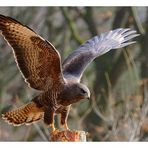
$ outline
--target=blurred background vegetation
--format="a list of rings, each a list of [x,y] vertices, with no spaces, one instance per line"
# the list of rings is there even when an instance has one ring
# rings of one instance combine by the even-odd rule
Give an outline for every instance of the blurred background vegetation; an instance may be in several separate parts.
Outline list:
[[[121,27],[128,27],[136,30],[142,36],[136,37],[137,43],[126,48],[112,51],[98,58],[89,66],[84,75],[82,81],[88,86],[92,93],[91,97],[91,101],[83,101],[73,105],[72,106],[68,120],[69,127],[72,129],[85,130],[88,134],[88,141],[148,141],[148,7],[0,7],[0,14],[10,16],[30,27],[44,38],[50,41],[59,51],[63,59],[85,41],[93,36],[109,30]],[[0,40],[0,114],[11,109],[17,107],[30,100],[37,94],[37,91],[27,87],[17,68],[11,49],[1,35]],[[0,141],[47,141],[49,137],[49,131],[44,127],[43,122],[29,126],[13,127],[0,119]],[[59,127],[59,117],[56,117],[56,126]]]

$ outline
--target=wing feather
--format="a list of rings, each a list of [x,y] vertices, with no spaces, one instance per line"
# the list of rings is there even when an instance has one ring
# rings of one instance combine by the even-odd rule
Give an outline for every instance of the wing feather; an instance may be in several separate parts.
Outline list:
[[[121,48],[131,44],[135,43],[134,41],[128,42],[129,40],[134,38],[140,34],[136,34],[136,31],[129,28],[123,29],[124,28],[121,28],[113,30],[110,31],[94,37],[87,41],[71,54],[65,59],[62,66],[63,66],[63,73],[65,78],[75,78],[79,82],[84,71],[89,64],[91,62],[97,57],[102,55],[113,49]]]
[[[2,32],[2,34],[7,42],[9,43],[13,50],[15,57],[16,62],[25,80],[31,87],[36,89],[39,90],[44,90],[48,88],[48,87],[52,87],[55,83],[56,84],[58,85],[63,83],[64,81],[63,76],[61,70],[61,60],[58,52],[51,43],[50,43],[42,38],[29,28],[23,25],[17,21],[9,17],[4,16],[0,14],[0,29]]]

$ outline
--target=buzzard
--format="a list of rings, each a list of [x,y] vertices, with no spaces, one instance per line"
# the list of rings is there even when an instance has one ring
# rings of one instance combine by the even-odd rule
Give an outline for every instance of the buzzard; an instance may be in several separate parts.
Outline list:
[[[55,130],[54,123],[54,114],[61,114],[61,125],[66,129],[68,129],[67,123],[67,119],[69,111],[71,104],[75,103],[83,99],[90,99],[90,92],[88,88],[84,84],[80,83],[81,78],[86,67],[96,58],[106,53],[112,49],[116,49],[124,47],[131,44],[136,43],[133,41],[128,41],[137,36],[136,31],[129,28],[124,29],[120,28],[98,35],[90,39],[83,44],[66,58],[62,64],[61,62],[61,58],[59,53],[51,43],[44,39],[28,27],[15,20],[11,18],[6,16],[0,15],[0,28],[1,32],[8,44],[12,47],[16,63],[26,83],[31,87],[42,92],[28,103],[17,109],[7,112],[1,117],[10,124],[17,126],[25,124],[28,125],[34,122],[38,121],[43,118],[45,124],[52,128],[53,132]]]

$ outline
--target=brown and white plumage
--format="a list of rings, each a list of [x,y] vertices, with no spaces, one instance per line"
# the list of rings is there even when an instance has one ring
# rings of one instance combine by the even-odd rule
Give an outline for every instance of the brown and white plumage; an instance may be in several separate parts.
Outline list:
[[[79,101],[90,97],[90,93],[88,88],[83,84],[80,83],[81,76],[86,68],[96,57],[100,56],[113,49],[121,48],[134,43],[135,42],[129,42],[129,40],[137,36],[136,32],[129,29],[125,29],[121,28],[104,33],[100,35],[94,37],[86,42],[66,58],[62,65],[60,56],[58,52],[52,44],[42,38],[28,27],[23,25],[19,22],[9,17],[4,16],[0,14],[0,29],[5,39],[10,45],[14,52],[16,62],[25,80],[31,87],[43,91],[29,103],[13,111],[10,111],[4,114],[3,113],[3,118],[9,123],[16,125],[29,124],[44,118],[44,122],[49,125],[54,129],[54,114],[56,113],[61,114],[61,124],[67,128],[67,118],[69,111],[70,105]]]
[[[15,126],[19,126],[23,124],[24,124],[28,125],[37,121],[41,119],[42,117],[43,119],[44,113],[42,108],[38,108],[34,102],[30,102],[32,103],[29,103],[15,110],[8,112],[6,112],[6,113],[2,115],[2,118],[6,120],[9,124],[11,124]]]
[[[52,44],[42,38],[29,28],[25,26],[13,19],[9,17],[7,17],[0,15],[0,29],[2,32],[2,34],[10,45],[14,51],[15,57],[16,62],[20,69],[24,77],[26,82],[28,82],[31,87],[40,90],[45,90],[47,86],[48,87],[51,87],[55,82],[58,83],[63,83],[61,69],[61,62],[59,54]]]

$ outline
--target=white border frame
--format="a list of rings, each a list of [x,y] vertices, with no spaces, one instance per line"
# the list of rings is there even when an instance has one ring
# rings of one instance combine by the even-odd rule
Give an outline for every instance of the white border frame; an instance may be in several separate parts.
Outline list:
[[[0,6],[148,6],[148,0],[0,0]]]

